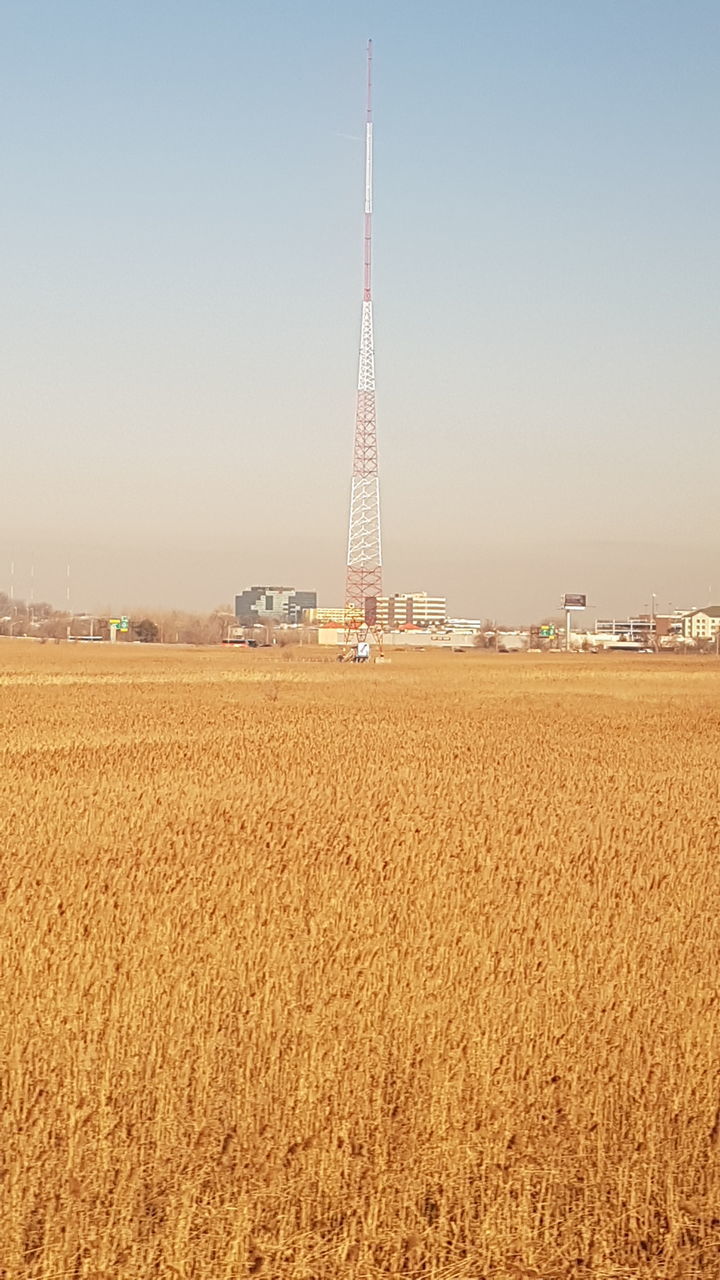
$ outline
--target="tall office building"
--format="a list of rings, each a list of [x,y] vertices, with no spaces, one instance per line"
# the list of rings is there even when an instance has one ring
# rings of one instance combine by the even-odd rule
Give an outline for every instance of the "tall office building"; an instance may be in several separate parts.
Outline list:
[[[254,586],[235,596],[235,615],[239,621],[248,623],[259,622],[273,622],[293,624],[301,622],[303,610],[317,608],[317,593],[313,591],[297,591],[294,587],[280,586]]]

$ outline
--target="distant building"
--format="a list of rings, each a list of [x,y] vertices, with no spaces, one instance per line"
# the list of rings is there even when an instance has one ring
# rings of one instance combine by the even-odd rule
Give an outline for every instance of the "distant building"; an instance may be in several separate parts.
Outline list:
[[[377,621],[384,631],[390,631],[409,625],[424,627],[437,626],[445,621],[447,614],[447,603],[445,598],[431,597],[426,593],[398,594],[391,596],[377,598]]]
[[[346,610],[344,606],[339,606],[335,607],[318,607],[306,608],[303,613],[302,621],[310,625],[323,626],[329,623],[336,623],[340,625],[344,625],[346,618]]]
[[[463,633],[468,632],[475,634],[492,629],[486,620],[462,618],[452,618],[447,620],[446,625],[446,629]]]
[[[682,636],[684,631],[684,620],[687,610],[677,610],[670,614],[655,614],[656,634],[656,638],[661,639]]]
[[[685,615],[683,622],[683,632],[685,637],[697,640],[714,640],[720,630],[720,606],[707,606],[702,609],[695,610]]]
[[[474,632],[455,632],[443,629],[435,630],[412,628],[407,630],[395,630],[382,633],[382,645],[386,650],[390,648],[403,649],[425,650],[459,648],[472,648],[474,644]],[[343,647],[347,638],[345,628],[329,622],[318,627],[317,638],[319,646]]]
[[[677,611],[671,614],[642,614],[632,617],[605,619],[598,619],[595,629],[598,635],[612,637],[630,642],[658,640],[683,634],[685,611]]]
[[[648,614],[634,617],[624,617],[608,619],[597,619],[595,630],[598,635],[630,642],[643,640],[647,641],[651,640],[655,632],[654,620]]]
[[[276,586],[255,586],[247,589],[235,597],[235,615],[238,620],[246,623],[275,621],[273,622],[295,624],[302,620],[303,611],[316,608],[317,602],[317,592],[299,591],[292,587]]]
[[[413,626],[423,628],[436,627],[445,622],[447,614],[447,606],[445,598],[433,598],[422,592],[413,594],[397,594],[393,596],[377,598],[377,623],[384,632],[390,632],[400,628]],[[324,626],[330,623],[344,624],[346,620],[346,609],[340,606],[307,609],[302,620],[311,625]],[[350,610],[351,616],[355,612]]]

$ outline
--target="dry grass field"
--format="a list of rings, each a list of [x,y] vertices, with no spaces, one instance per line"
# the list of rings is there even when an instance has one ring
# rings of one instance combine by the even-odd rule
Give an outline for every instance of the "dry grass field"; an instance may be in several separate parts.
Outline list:
[[[718,793],[720,662],[703,659],[396,655],[388,666],[343,667],[311,655],[36,646],[0,641],[0,869],[1,991],[0,1280],[242,1280],[367,1280],[387,1276],[437,1280],[689,1279],[720,1276],[720,819]]]

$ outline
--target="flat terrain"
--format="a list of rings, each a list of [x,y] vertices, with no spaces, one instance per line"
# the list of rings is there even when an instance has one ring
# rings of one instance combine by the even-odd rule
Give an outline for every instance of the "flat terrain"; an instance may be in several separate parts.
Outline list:
[[[388,1276],[436,1280],[692,1279],[720,1275],[720,820],[718,792],[720,661],[655,657],[397,655],[385,666],[339,666],[322,655],[45,646],[0,640],[0,997],[0,1280],[170,1280],[326,1280]]]

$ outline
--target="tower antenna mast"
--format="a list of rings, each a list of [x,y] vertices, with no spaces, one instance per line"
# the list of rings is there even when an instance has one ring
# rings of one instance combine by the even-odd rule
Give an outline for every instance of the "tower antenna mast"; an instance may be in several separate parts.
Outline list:
[[[377,601],[382,592],[382,564],[375,384],[372,281],[373,148],[372,91],[372,41],[368,40],[367,52],[367,94],[365,144],[364,267],[359,361],[347,558],[345,601],[346,625],[356,631],[359,626],[374,627],[377,619]]]

